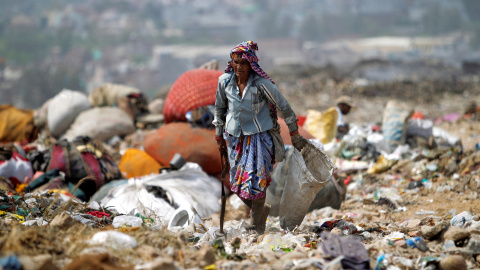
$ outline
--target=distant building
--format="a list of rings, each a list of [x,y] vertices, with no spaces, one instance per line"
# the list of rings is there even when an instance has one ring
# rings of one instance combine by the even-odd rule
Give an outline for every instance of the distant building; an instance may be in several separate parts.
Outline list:
[[[447,35],[439,37],[379,37],[360,39],[339,40],[325,43],[307,42],[303,46],[306,56],[305,60],[309,64],[317,66],[323,66],[329,63],[339,66],[345,67],[355,65],[357,62],[371,59],[405,61],[415,61],[424,58],[436,59],[450,63],[459,62],[455,59],[467,50],[468,42],[468,37],[461,35]]]

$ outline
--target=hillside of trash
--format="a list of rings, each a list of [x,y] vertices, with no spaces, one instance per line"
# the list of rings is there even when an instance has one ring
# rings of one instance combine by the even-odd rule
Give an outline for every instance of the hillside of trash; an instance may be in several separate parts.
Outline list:
[[[390,82],[368,82],[331,69],[302,69],[293,67],[269,73],[298,115],[301,135],[308,139],[314,152],[298,151],[292,147],[285,122],[279,118],[287,159],[276,164],[266,199],[272,206],[263,236],[250,229],[249,210],[238,197],[229,193],[229,178],[221,176],[221,162],[214,138],[212,113],[218,79],[222,71],[210,68],[198,68],[185,72],[168,89],[150,100],[140,90],[130,86],[106,83],[88,94],[75,90],[63,89],[38,109],[17,108],[8,104],[0,104],[0,269],[297,269],[480,269],[480,150],[480,109],[477,105],[480,87],[477,77],[457,75],[444,81],[424,78]],[[339,140],[332,137],[320,118],[340,95],[350,95],[355,101],[355,109],[344,118],[350,123],[350,132]],[[219,234],[222,188],[227,193],[224,232]]]

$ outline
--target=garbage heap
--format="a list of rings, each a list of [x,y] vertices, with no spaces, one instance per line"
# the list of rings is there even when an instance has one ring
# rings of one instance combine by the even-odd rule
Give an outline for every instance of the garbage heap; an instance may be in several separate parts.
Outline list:
[[[90,109],[82,106],[71,118],[70,123],[53,136],[51,127],[46,134],[39,129],[36,141],[24,134],[0,148],[0,266],[4,269],[476,269],[480,267],[480,206],[477,202],[480,185],[480,147],[465,148],[461,139],[425,118],[412,118],[415,114],[408,109],[400,116],[391,116],[392,108],[405,109],[396,103],[388,103],[382,124],[352,124],[350,132],[341,139],[321,143],[315,134],[310,133],[310,142],[327,154],[335,168],[328,184],[313,198],[308,211],[297,226],[285,227],[282,222],[281,204],[295,208],[296,201],[281,200],[286,183],[296,177],[286,178],[292,158],[276,165],[267,199],[277,202],[277,212],[271,211],[265,234],[259,235],[251,229],[247,209],[236,196],[228,196],[223,234],[219,235],[220,196],[223,186],[218,165],[212,165],[218,157],[212,131],[208,129],[208,110],[202,103],[182,110],[186,120],[167,123],[142,121],[142,113],[126,113],[118,103]],[[463,116],[455,119],[445,118],[451,126],[468,126],[472,137],[478,134],[478,121]],[[96,128],[82,135],[90,124],[73,129],[80,120],[94,123]],[[111,111],[94,116],[81,114],[101,108]],[[287,155],[295,156],[295,149],[287,144]],[[139,99],[138,92],[128,92],[129,99]],[[27,112],[27,117],[34,117],[37,112]],[[63,125],[66,120],[56,122]]]

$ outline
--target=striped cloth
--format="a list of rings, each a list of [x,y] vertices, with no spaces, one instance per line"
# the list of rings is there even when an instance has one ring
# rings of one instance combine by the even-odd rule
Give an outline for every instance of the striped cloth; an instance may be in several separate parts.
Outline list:
[[[239,137],[229,136],[225,133],[224,137],[227,141],[230,166],[230,187],[231,191],[237,194],[240,198],[248,200],[260,199],[265,197],[267,187],[271,184],[271,172],[273,168],[272,162],[274,157],[273,148],[273,141],[270,133],[267,131],[251,135],[243,135]]]
[[[259,60],[255,52],[258,51],[258,45],[252,41],[244,41],[236,46],[231,50],[230,57],[232,60],[236,55],[241,54],[241,58],[248,60],[252,69],[258,74],[262,77],[269,80],[273,83],[275,82],[262,70],[258,63]],[[231,61],[229,61],[226,70],[225,68],[225,73],[228,73],[234,71],[232,66]]]

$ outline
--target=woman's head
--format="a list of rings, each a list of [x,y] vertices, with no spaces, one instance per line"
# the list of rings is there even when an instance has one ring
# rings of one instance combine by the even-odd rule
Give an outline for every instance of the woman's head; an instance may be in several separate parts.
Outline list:
[[[248,79],[248,78],[250,74],[251,68],[250,64],[248,60],[244,58],[242,58],[243,54],[241,53],[237,53],[232,55],[231,64],[232,67],[234,72],[238,79],[239,78],[244,79]]]
[[[234,67],[236,61],[246,63],[245,60],[250,64],[250,69],[254,71],[261,76],[270,80],[273,84],[273,82],[266,73],[262,70],[258,64],[259,60],[255,53],[258,49],[257,44],[252,41],[244,41],[233,48],[230,53],[231,60],[228,63],[228,65],[224,72],[229,72],[236,71]]]

